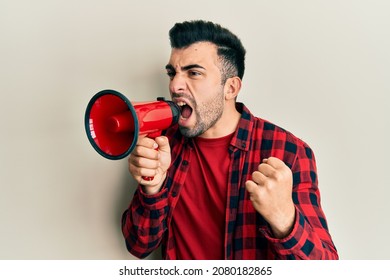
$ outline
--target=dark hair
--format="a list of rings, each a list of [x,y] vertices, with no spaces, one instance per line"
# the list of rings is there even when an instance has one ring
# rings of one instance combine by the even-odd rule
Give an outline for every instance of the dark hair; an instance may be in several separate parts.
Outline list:
[[[222,84],[224,84],[229,77],[237,76],[242,80],[245,69],[245,55],[246,51],[238,37],[230,31],[218,24],[212,22],[200,20],[196,20],[194,21],[187,21],[180,23],[176,23],[169,32],[170,43],[172,48],[184,48],[196,42],[209,42],[214,43],[217,47],[217,53],[221,60]]]

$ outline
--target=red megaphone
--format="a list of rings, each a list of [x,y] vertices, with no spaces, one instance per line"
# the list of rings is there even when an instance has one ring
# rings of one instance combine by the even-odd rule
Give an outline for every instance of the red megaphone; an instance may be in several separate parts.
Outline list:
[[[121,159],[129,155],[133,150],[138,140],[138,135],[145,134],[153,138],[159,136],[162,131],[177,123],[180,115],[180,110],[176,104],[170,101],[165,101],[164,98],[158,98],[157,101],[131,103],[125,96],[118,92],[113,90],[103,90],[94,95],[88,104],[85,115],[85,127],[88,138],[94,149],[101,155],[106,158],[113,160]],[[154,178],[147,178],[150,180]]]

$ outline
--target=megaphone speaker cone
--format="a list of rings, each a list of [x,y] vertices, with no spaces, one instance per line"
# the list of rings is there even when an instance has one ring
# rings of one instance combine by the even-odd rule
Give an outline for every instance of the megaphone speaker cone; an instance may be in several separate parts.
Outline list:
[[[134,148],[138,139],[138,122],[137,115],[133,106],[129,100],[125,96],[118,92],[113,90],[103,90],[95,95],[90,101],[87,107],[85,117],[85,127],[88,138],[91,144],[99,154],[106,158],[115,160],[125,158]]]

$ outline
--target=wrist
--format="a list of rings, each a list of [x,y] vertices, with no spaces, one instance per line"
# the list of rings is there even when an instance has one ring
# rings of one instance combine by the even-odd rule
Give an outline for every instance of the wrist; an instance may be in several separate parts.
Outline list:
[[[290,214],[288,215],[283,216],[283,218],[280,218],[278,224],[270,225],[272,233],[275,238],[282,239],[290,235],[294,227],[296,217],[294,216],[296,215],[295,211],[295,207],[293,207]]]

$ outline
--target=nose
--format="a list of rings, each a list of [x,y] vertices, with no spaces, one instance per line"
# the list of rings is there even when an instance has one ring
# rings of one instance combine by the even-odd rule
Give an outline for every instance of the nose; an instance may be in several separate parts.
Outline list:
[[[184,77],[178,73],[170,80],[169,86],[170,92],[175,93],[184,92],[186,89],[186,81]]]

